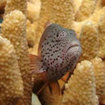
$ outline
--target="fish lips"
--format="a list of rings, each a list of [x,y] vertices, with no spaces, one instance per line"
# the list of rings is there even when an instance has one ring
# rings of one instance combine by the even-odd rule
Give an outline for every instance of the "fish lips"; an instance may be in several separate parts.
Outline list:
[[[65,55],[67,58],[68,59],[72,58],[73,57],[79,58],[82,52],[81,46],[79,42],[74,42],[70,43],[70,44],[66,49]]]

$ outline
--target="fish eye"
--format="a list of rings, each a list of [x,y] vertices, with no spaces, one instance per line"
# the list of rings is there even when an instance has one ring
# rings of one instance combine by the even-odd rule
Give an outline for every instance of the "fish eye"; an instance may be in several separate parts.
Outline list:
[[[67,36],[67,33],[64,31],[57,33],[56,38],[57,36],[57,40],[61,40]]]

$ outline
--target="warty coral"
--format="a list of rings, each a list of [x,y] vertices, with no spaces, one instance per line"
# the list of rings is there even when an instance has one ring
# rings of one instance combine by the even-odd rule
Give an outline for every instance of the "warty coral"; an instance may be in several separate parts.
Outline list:
[[[14,48],[15,48],[18,59],[19,66],[22,76],[24,88],[24,96],[18,101],[17,105],[31,105],[31,102],[32,88],[31,75],[29,75],[30,70],[29,63],[30,65],[29,61],[28,50],[28,46],[26,38],[26,18],[22,12],[17,10],[13,10],[15,11],[9,12],[11,13],[6,15],[2,25],[2,36],[7,38],[7,39],[11,41],[11,42],[14,46]]]
[[[11,104],[10,103],[10,99],[12,101],[22,97],[23,95],[23,83],[21,75],[18,64],[18,62],[15,50],[13,46],[10,42],[10,41],[4,38],[3,39],[0,35],[0,105],[8,105],[7,103]]]
[[[98,56],[102,58],[105,58],[105,12],[101,17],[99,23],[98,22],[99,35],[99,51]]]
[[[49,17],[50,13],[49,5],[47,4],[51,3],[46,0],[41,0],[41,10],[40,17],[38,21],[38,26],[36,30],[36,37],[37,37],[35,41],[35,45],[34,48],[36,52],[37,55],[38,46],[41,36],[45,28],[45,24],[49,21]]]
[[[98,98],[96,94],[96,89],[95,80],[93,68],[92,63],[89,61],[85,60],[83,61],[77,65],[76,70],[75,68],[74,73],[71,77],[68,82],[65,86],[65,92],[64,90],[62,105],[98,105],[99,101],[98,103]]]
[[[14,10],[19,10],[23,12],[25,14],[26,14],[27,2],[27,0],[7,0],[7,3],[5,9],[5,14],[7,14]]]
[[[91,61],[94,67],[94,71],[96,86],[96,92],[99,98],[100,103],[102,104],[103,102],[102,102],[104,98],[104,102],[105,100],[104,97],[105,99],[105,65],[101,58],[97,57],[91,60]],[[105,103],[104,103],[104,104],[105,104]]]
[[[91,23],[93,22],[86,22],[82,27],[82,29],[80,35],[80,41],[82,46],[83,52],[82,53],[81,60],[85,59],[88,60],[89,60],[97,56],[98,52],[98,48],[99,42],[98,33],[97,29],[94,24]]]
[[[96,5],[96,1],[98,0],[83,0],[79,9],[76,14],[76,21],[82,21],[88,18],[94,11]]]

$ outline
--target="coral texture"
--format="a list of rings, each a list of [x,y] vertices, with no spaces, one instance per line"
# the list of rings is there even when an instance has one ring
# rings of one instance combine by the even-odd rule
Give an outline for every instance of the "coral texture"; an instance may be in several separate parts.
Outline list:
[[[95,25],[90,22],[86,22],[82,27],[80,36],[80,40],[82,47],[83,52],[82,53],[81,60],[85,60],[83,59],[89,60],[95,57],[96,55],[97,57],[98,51],[99,47],[98,49],[99,41],[98,33],[97,28],[94,26]]]
[[[94,11],[96,3],[97,0],[83,0],[79,9],[77,12],[76,17],[76,21],[82,21],[89,17]]]
[[[98,25],[99,31],[99,52],[98,56],[102,58],[105,58],[105,12],[101,17]]]
[[[41,1],[39,0],[31,0],[27,2],[27,20],[28,18],[27,25],[27,38],[30,49],[29,50],[33,47],[36,39],[36,30],[38,25],[38,21],[40,13],[41,5]]]
[[[30,0],[30,2],[27,2],[27,18],[32,22],[36,21],[39,17],[40,12],[39,12],[41,7],[41,3],[40,0]]]
[[[22,75],[24,88],[24,94],[23,98],[18,101],[17,105],[31,105],[31,88],[32,90],[31,83],[32,83],[31,80],[31,75],[29,75],[30,70],[29,65],[28,49],[28,47],[26,37],[26,18],[21,11],[15,10],[10,13],[11,14],[6,15],[2,25],[2,33],[3,37],[5,37],[9,40],[10,40],[12,44],[13,44],[16,51],[16,53],[18,57],[18,61],[20,70]]]
[[[23,93],[23,82],[21,76],[20,70],[19,69],[18,62],[14,47],[13,46],[7,39],[3,38],[0,35],[0,82],[1,80],[0,85],[0,105],[7,105],[7,102],[8,104],[10,100],[14,100],[18,98],[22,97]]]
[[[74,1],[72,0],[52,0],[50,4],[50,8],[51,12],[50,17],[51,15],[50,20],[50,22],[54,23],[59,24],[64,27],[67,28],[71,28],[74,20]],[[71,24],[68,24],[69,23]]]
[[[6,6],[5,13],[4,21],[2,25],[2,36],[7,38],[7,39],[0,37],[0,58],[1,56],[0,63],[1,70],[0,75],[0,81],[4,80],[3,82],[0,82],[0,105],[31,105],[32,85],[33,82],[35,93],[41,88],[43,84],[40,79],[41,79],[40,75],[35,74],[32,78],[33,81],[31,81],[31,77],[27,74],[30,72],[29,67],[28,50],[32,53],[37,54],[37,50],[39,43],[40,38],[48,22],[51,22],[59,24],[67,28],[71,28],[75,30],[77,34],[77,36],[80,40],[82,45],[83,52],[80,60],[85,60],[78,64],[73,74],[67,83],[63,82],[65,86],[64,93],[59,95],[58,92],[59,91],[57,87],[55,93],[51,95],[48,85],[39,95],[40,101],[45,105],[99,105],[98,102],[105,105],[105,67],[105,43],[104,45],[105,39],[105,11],[105,0],[47,0],[41,0],[42,5],[40,4],[40,0],[9,0],[0,0],[0,18],[3,18],[4,8]],[[40,9],[41,7],[41,13],[39,18]],[[25,16],[23,14],[27,15],[27,21]],[[27,39],[26,41],[26,30],[27,32]],[[28,49],[28,45],[32,48]],[[23,84],[24,86],[24,93],[23,92]],[[28,26],[26,28],[26,21]],[[24,96],[22,98],[21,96],[24,94]],[[29,5],[26,5],[26,1],[27,3]],[[10,42],[7,40],[9,38]],[[27,40],[29,44],[27,45]],[[20,12],[16,10],[22,11]],[[7,1],[7,6],[6,2]],[[22,79],[21,77],[22,74]],[[96,82],[96,87],[95,85]]]
[[[18,0],[7,0],[7,4],[5,8],[5,14],[7,14],[16,9],[16,10],[20,10],[21,11],[25,14],[26,14],[27,2],[26,1],[28,0],[20,0],[22,1]]]
[[[98,10],[96,9],[94,13],[90,16],[89,20],[91,20],[93,22],[97,25],[97,24],[100,20],[100,17],[104,14],[105,10],[105,7],[102,8]]]
[[[66,85],[65,87],[65,91],[64,92],[62,105],[98,105],[98,98],[96,94],[96,90],[95,79],[93,69],[92,63],[88,61],[85,60],[78,64],[74,72],[74,76],[73,74],[70,79]]]
[[[95,81],[96,79],[95,83],[96,81],[96,92],[99,98],[101,104],[103,102],[101,102],[103,98],[104,95],[105,97],[105,66],[101,58],[96,57],[96,58],[91,60],[92,63],[94,67]]]
[[[27,39],[29,47],[33,47],[35,42],[35,26],[36,25],[32,24],[31,23],[28,19],[27,22],[27,30],[26,28],[27,34]]]
[[[46,0],[41,0],[42,6],[41,5],[41,10],[40,17],[38,21],[38,26],[36,30],[36,37],[37,37],[35,41],[35,45],[34,48],[36,52],[35,52],[37,55],[38,46],[41,36],[45,28],[45,24],[49,21],[49,17],[50,13],[49,5],[47,4],[51,3]]]

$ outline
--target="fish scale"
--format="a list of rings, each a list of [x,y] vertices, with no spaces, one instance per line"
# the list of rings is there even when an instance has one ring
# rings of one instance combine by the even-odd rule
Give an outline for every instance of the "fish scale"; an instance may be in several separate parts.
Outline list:
[[[69,71],[73,71],[74,68],[81,54],[81,52],[82,52],[80,43],[76,37],[75,32],[72,30],[64,28],[57,24],[52,24],[48,26],[45,30],[42,36],[39,47],[39,56],[41,56],[42,61],[43,59],[44,64],[47,68],[47,74],[48,80],[52,80],[51,81],[60,79],[63,75],[64,75]],[[74,44],[72,43],[75,42]]]
[[[70,29],[63,28],[63,27],[57,24],[50,24],[45,30],[43,33],[41,38],[40,41],[38,49],[38,56],[33,55],[31,54],[29,55],[31,64],[31,70],[32,75],[34,73],[40,74],[41,79],[45,82],[45,85],[48,84],[50,91],[56,91],[55,88],[57,86],[60,93],[60,88],[58,83],[57,80],[58,80],[67,73],[67,75],[69,71],[69,75],[67,79],[66,78],[66,82],[72,74],[76,65],[78,61],[82,51],[80,42],[79,41],[76,37],[76,35],[74,31]],[[38,93],[40,93],[43,88],[39,90]]]

